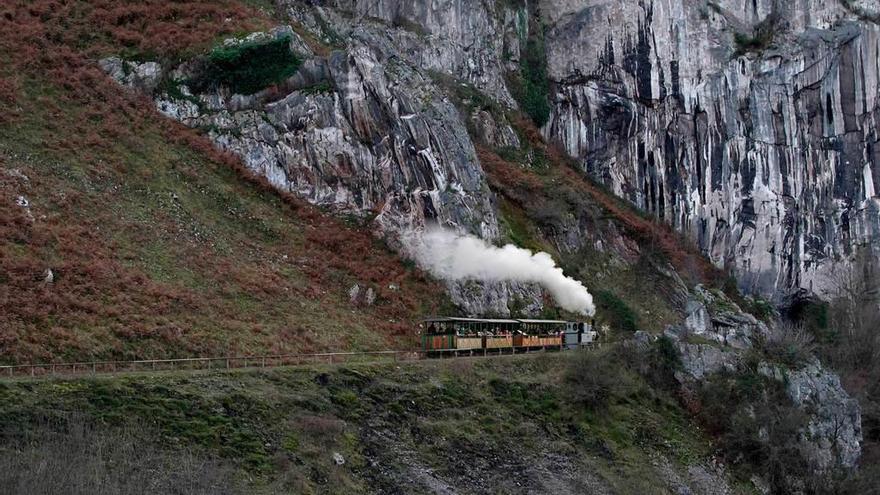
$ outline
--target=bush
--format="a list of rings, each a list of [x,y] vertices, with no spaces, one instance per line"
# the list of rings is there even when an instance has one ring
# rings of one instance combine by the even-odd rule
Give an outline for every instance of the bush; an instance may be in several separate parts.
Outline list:
[[[546,200],[532,202],[527,208],[530,215],[537,224],[540,229],[552,233],[563,232],[570,214],[567,204],[560,198],[557,197]]]
[[[682,368],[681,357],[675,345],[667,336],[662,336],[653,342],[647,354],[647,362],[650,373],[645,377],[658,386],[669,388],[675,388],[677,383],[674,374]]]
[[[718,436],[721,448],[729,463],[760,476],[769,483],[772,493],[791,493],[791,482],[810,475],[806,460],[799,449],[799,435],[807,420],[806,415],[793,404],[781,383],[760,375],[752,370],[737,374],[721,373],[704,382],[698,392],[701,406],[698,414],[702,423]]]
[[[736,33],[734,37],[734,41],[736,45],[736,55],[741,55],[752,52],[761,52],[771,46],[779,29],[782,20],[778,13],[774,12],[754,27],[753,31],[749,34],[743,33]]]
[[[739,305],[744,311],[751,314],[760,320],[767,322],[772,321],[777,314],[777,310],[772,303],[760,297],[749,297],[742,298],[742,304]],[[739,302],[734,298],[730,298],[737,302]]]
[[[772,328],[764,343],[764,351],[773,359],[793,368],[799,367],[812,358],[816,349],[813,336],[800,325],[785,323]]]
[[[527,42],[523,52],[520,64],[520,73],[518,77],[513,83],[513,93],[520,105],[523,112],[528,115],[537,126],[542,127],[549,119],[551,109],[548,97],[550,90],[549,80],[547,75],[546,58],[543,39],[536,37],[532,37]]]
[[[606,355],[590,351],[582,351],[571,359],[566,370],[565,381],[570,391],[571,400],[577,404],[592,409],[600,409],[607,406],[617,384],[620,371],[609,359]]]
[[[268,41],[244,42],[230,46],[217,47],[208,55],[203,75],[193,84],[196,89],[201,91],[222,86],[228,87],[233,92],[246,95],[255,93],[269,86],[280,82],[297,72],[301,61],[288,49],[291,41],[290,36],[284,36]]]
[[[604,290],[597,290],[594,295],[598,314],[610,324],[613,331],[632,333],[638,330],[638,317],[634,311],[621,299],[610,291]]]
[[[826,302],[816,299],[797,299],[787,310],[787,317],[792,321],[802,326],[818,336],[829,328],[829,317],[828,312],[829,306]]]

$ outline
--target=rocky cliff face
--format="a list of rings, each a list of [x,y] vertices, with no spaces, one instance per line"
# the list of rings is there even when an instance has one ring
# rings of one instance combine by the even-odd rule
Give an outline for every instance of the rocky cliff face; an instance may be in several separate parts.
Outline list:
[[[402,234],[434,222],[493,241],[500,237],[497,211],[463,117],[432,76],[432,69],[446,69],[503,102],[514,104],[505,87],[500,62],[505,39],[504,30],[515,30],[520,19],[508,13],[500,22],[490,9],[474,13],[466,4],[451,2],[443,8],[415,8],[382,1],[367,8],[342,2],[333,10],[291,2],[285,6],[290,18],[306,28],[325,52],[318,56],[289,26],[249,36],[244,43],[289,38],[291,50],[304,61],[298,72],[279,87],[248,95],[235,94],[223,87],[198,93],[191,83],[201,70],[198,60],[163,69],[156,62],[136,63],[110,57],[100,62],[105,70],[122,83],[153,95],[161,112],[192,127],[204,128],[219,147],[240,156],[249,169],[267,178],[273,186],[344,215],[350,215],[372,223],[378,233],[397,246]],[[516,299],[528,302],[522,310],[533,315],[542,310],[540,287],[513,283],[449,283],[449,290],[454,302],[472,314],[509,314],[509,304]],[[518,139],[508,126],[491,131],[509,141]],[[406,21],[418,15],[419,22]],[[432,29],[436,36],[421,29]]]
[[[494,240],[499,236],[496,214],[464,123],[436,82],[437,74],[470,84],[501,105],[516,107],[506,76],[517,71],[526,39],[538,37],[543,41],[551,87],[551,115],[542,132],[580,161],[585,172],[607,184],[615,193],[688,234],[717,265],[733,267],[744,290],[781,299],[801,289],[825,296],[832,288],[833,272],[849,265],[859,249],[879,249],[880,215],[876,116],[880,65],[880,27],[872,21],[880,11],[877,1],[783,1],[545,0],[535,3],[451,0],[433,2],[336,0],[319,4],[291,0],[279,3],[281,11],[311,37],[337,50],[319,57],[295,34],[293,46],[308,61],[280,95],[170,95],[143,81],[158,69],[154,65],[117,73],[119,79],[157,93],[160,109],[188,124],[210,129],[218,144],[241,155],[248,165],[280,188],[343,212],[375,217],[377,229],[390,233],[435,220]],[[186,66],[174,72],[184,80]]]
[[[289,94],[233,95],[221,89],[213,93],[194,96],[195,102],[160,94],[158,100],[159,109],[191,126],[207,129],[220,146],[241,156],[249,168],[268,178],[273,185],[339,212],[371,217],[382,231],[402,231],[432,219],[494,240],[498,235],[497,221],[485,181],[466,128],[456,110],[425,74],[396,57],[395,46],[365,28],[349,32],[349,46],[326,57],[309,58],[291,82]],[[187,80],[187,66],[179,69],[179,81]],[[296,36],[288,28],[276,31],[276,35]]]
[[[806,416],[803,426],[799,428],[798,448],[811,469],[826,472],[842,466],[851,469],[857,466],[861,453],[862,431],[860,405],[844,389],[838,376],[813,358],[793,365],[775,362],[756,352],[760,346],[774,339],[779,330],[775,331],[742,310],[722,294],[697,287],[692,293],[687,305],[689,313],[683,325],[668,328],[664,334],[675,343],[681,357],[681,368],[676,374],[686,396],[693,387],[719,374],[735,375],[751,373],[766,377],[782,385],[794,408]],[[755,356],[761,356],[758,363],[754,364]]]
[[[754,2],[544,0],[540,8],[547,23],[546,42],[550,76],[556,83],[551,119],[543,132],[581,160],[585,171],[606,183],[618,194],[690,235],[717,265],[733,266],[744,290],[780,297],[801,288],[821,294],[829,289],[830,274],[848,261],[857,247],[875,245],[880,231],[880,209],[875,186],[880,177],[876,145],[880,27],[865,19],[877,11],[871,1],[850,5],[832,1]]]

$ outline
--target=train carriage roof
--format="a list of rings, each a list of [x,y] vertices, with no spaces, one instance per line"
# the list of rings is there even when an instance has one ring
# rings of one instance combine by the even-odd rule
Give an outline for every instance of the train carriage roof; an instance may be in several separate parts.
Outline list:
[[[520,320],[510,319],[487,319],[469,318],[447,317],[434,317],[430,318],[427,318],[423,321],[427,323],[442,322],[476,323],[510,324],[516,324],[520,323]]]
[[[551,320],[529,319],[519,319],[518,321],[522,323],[545,324],[565,324],[569,322],[560,320]]]
[[[521,319],[488,319],[470,318],[448,317],[431,317],[423,320],[426,323],[452,322],[465,323],[481,323],[504,324],[565,324],[569,322],[562,320]]]

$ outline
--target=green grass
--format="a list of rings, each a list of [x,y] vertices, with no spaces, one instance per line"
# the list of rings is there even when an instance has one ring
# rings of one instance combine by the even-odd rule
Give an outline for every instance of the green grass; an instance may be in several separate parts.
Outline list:
[[[499,203],[500,221],[506,233],[508,241],[518,246],[535,251],[547,251],[550,249],[540,239],[539,235],[536,234],[530,222],[523,211],[508,200],[501,198]]]
[[[612,292],[604,289],[599,289],[594,294],[599,318],[609,324],[614,331],[625,333],[632,333],[639,330],[638,318],[635,312],[619,297]]]

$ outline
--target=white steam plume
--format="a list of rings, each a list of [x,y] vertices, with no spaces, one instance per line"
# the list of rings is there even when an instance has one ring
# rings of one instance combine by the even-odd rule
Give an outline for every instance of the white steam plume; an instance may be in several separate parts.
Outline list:
[[[558,305],[567,310],[590,316],[596,314],[592,296],[582,283],[564,275],[550,255],[544,252],[535,253],[509,244],[503,247],[496,247],[477,237],[460,234],[434,226],[421,234],[410,234],[406,236],[409,250],[421,266],[439,278],[451,280],[510,281],[540,284],[551,293]]]

